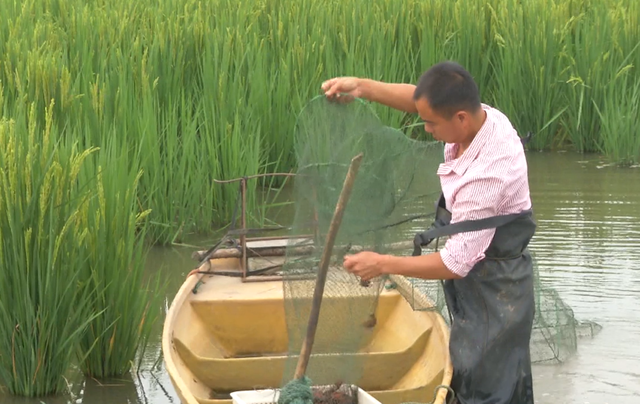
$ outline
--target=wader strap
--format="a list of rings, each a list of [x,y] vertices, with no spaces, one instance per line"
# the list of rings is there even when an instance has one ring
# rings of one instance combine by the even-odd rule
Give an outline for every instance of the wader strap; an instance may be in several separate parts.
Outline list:
[[[529,143],[533,135],[533,132],[529,131],[526,136],[520,138],[522,145],[524,146]]]
[[[482,230],[492,228],[497,228],[513,221],[519,218],[531,215],[532,210],[526,210],[520,213],[494,216],[488,218],[473,220],[468,220],[452,224],[448,224],[438,218],[435,222],[432,228],[424,232],[416,234],[414,241],[414,247],[413,256],[417,256],[422,254],[421,247],[429,244],[433,239],[458,233]]]
[[[454,224],[450,224],[451,214],[446,208],[444,197],[441,193],[440,199],[436,202],[436,211],[435,220],[431,228],[424,232],[416,234],[414,241],[414,247],[413,256],[421,255],[422,252],[421,247],[429,244],[433,239],[458,233],[474,231],[500,227],[516,219],[530,215],[533,210],[527,210],[517,214],[501,215],[483,219],[462,221]],[[520,138],[522,145],[526,145],[531,139],[534,133],[528,132],[526,136]]]

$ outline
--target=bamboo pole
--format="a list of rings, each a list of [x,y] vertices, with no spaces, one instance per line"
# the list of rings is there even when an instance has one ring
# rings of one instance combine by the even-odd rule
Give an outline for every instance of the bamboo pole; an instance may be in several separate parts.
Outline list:
[[[344,211],[352,190],[354,181],[360,166],[363,156],[362,152],[352,159],[352,160],[339,197],[328,232],[320,263],[312,302],[312,306],[306,335],[297,365],[294,377],[296,379],[301,379],[305,374],[314,341],[327,274],[332,251],[342,219]]]

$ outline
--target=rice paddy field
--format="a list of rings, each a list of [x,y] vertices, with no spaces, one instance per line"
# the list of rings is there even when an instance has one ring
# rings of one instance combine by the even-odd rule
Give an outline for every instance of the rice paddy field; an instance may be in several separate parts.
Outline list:
[[[77,0],[0,0],[0,329],[0,385],[12,395],[33,396],[62,393],[67,388],[63,374],[73,365],[95,379],[123,374],[135,366],[161,313],[162,280],[150,281],[143,276],[145,257],[151,246],[185,243],[192,237],[210,234],[230,221],[237,203],[237,187],[213,183],[217,179],[229,179],[267,172],[294,171],[293,134],[297,114],[309,100],[319,94],[321,82],[335,75],[353,75],[394,82],[413,82],[432,64],[445,59],[456,60],[470,70],[479,84],[484,101],[506,112],[520,133],[534,132],[531,149],[598,153],[614,165],[631,166],[640,163],[640,3],[636,0],[404,0],[209,0],[123,0],[86,2]],[[258,187],[276,192],[281,183],[251,180],[248,202],[251,226],[267,221]],[[420,136],[417,117],[373,105],[386,125],[405,129],[408,136]]]

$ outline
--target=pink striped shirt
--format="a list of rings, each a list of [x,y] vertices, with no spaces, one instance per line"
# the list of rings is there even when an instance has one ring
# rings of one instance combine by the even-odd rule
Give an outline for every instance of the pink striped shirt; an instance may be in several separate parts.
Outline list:
[[[444,150],[444,161],[437,170],[448,209],[452,215],[451,223],[519,212],[531,208],[526,157],[519,137],[507,117],[498,110],[482,103],[482,107],[488,114],[485,122],[466,151],[456,160],[457,144],[446,144]],[[449,270],[462,277],[466,276],[475,264],[485,257],[484,253],[490,244],[495,233],[495,228],[478,231],[454,234],[450,236],[441,252],[442,260]]]

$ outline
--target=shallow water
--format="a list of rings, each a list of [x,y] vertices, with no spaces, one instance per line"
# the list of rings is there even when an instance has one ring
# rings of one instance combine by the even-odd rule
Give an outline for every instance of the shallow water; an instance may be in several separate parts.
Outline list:
[[[536,257],[542,281],[557,290],[565,303],[571,307],[577,319],[593,321],[603,327],[595,337],[579,339],[577,352],[561,365],[535,365],[534,370],[534,384],[536,403],[594,404],[634,404],[640,402],[640,168],[623,169],[607,166],[597,157],[565,153],[529,153],[531,191],[538,229],[530,247]],[[112,404],[158,404],[179,403],[160,361],[154,369],[148,370],[159,358],[161,324],[158,324],[156,340],[145,356],[145,371],[124,380],[101,381],[69,379],[74,385],[72,398],[21,399],[0,395],[0,402],[10,404],[65,404],[69,403]],[[149,256],[148,271],[169,280],[166,307],[194,264],[190,257],[191,247],[155,248]]]
[[[579,340],[578,353],[561,365],[534,367],[536,403],[640,403],[640,215],[640,168],[618,169],[606,166],[597,158],[563,154],[529,154],[531,191],[539,227],[531,248],[537,257],[541,279],[557,290],[563,299],[573,310],[576,318],[594,321],[604,327],[594,338]]]

